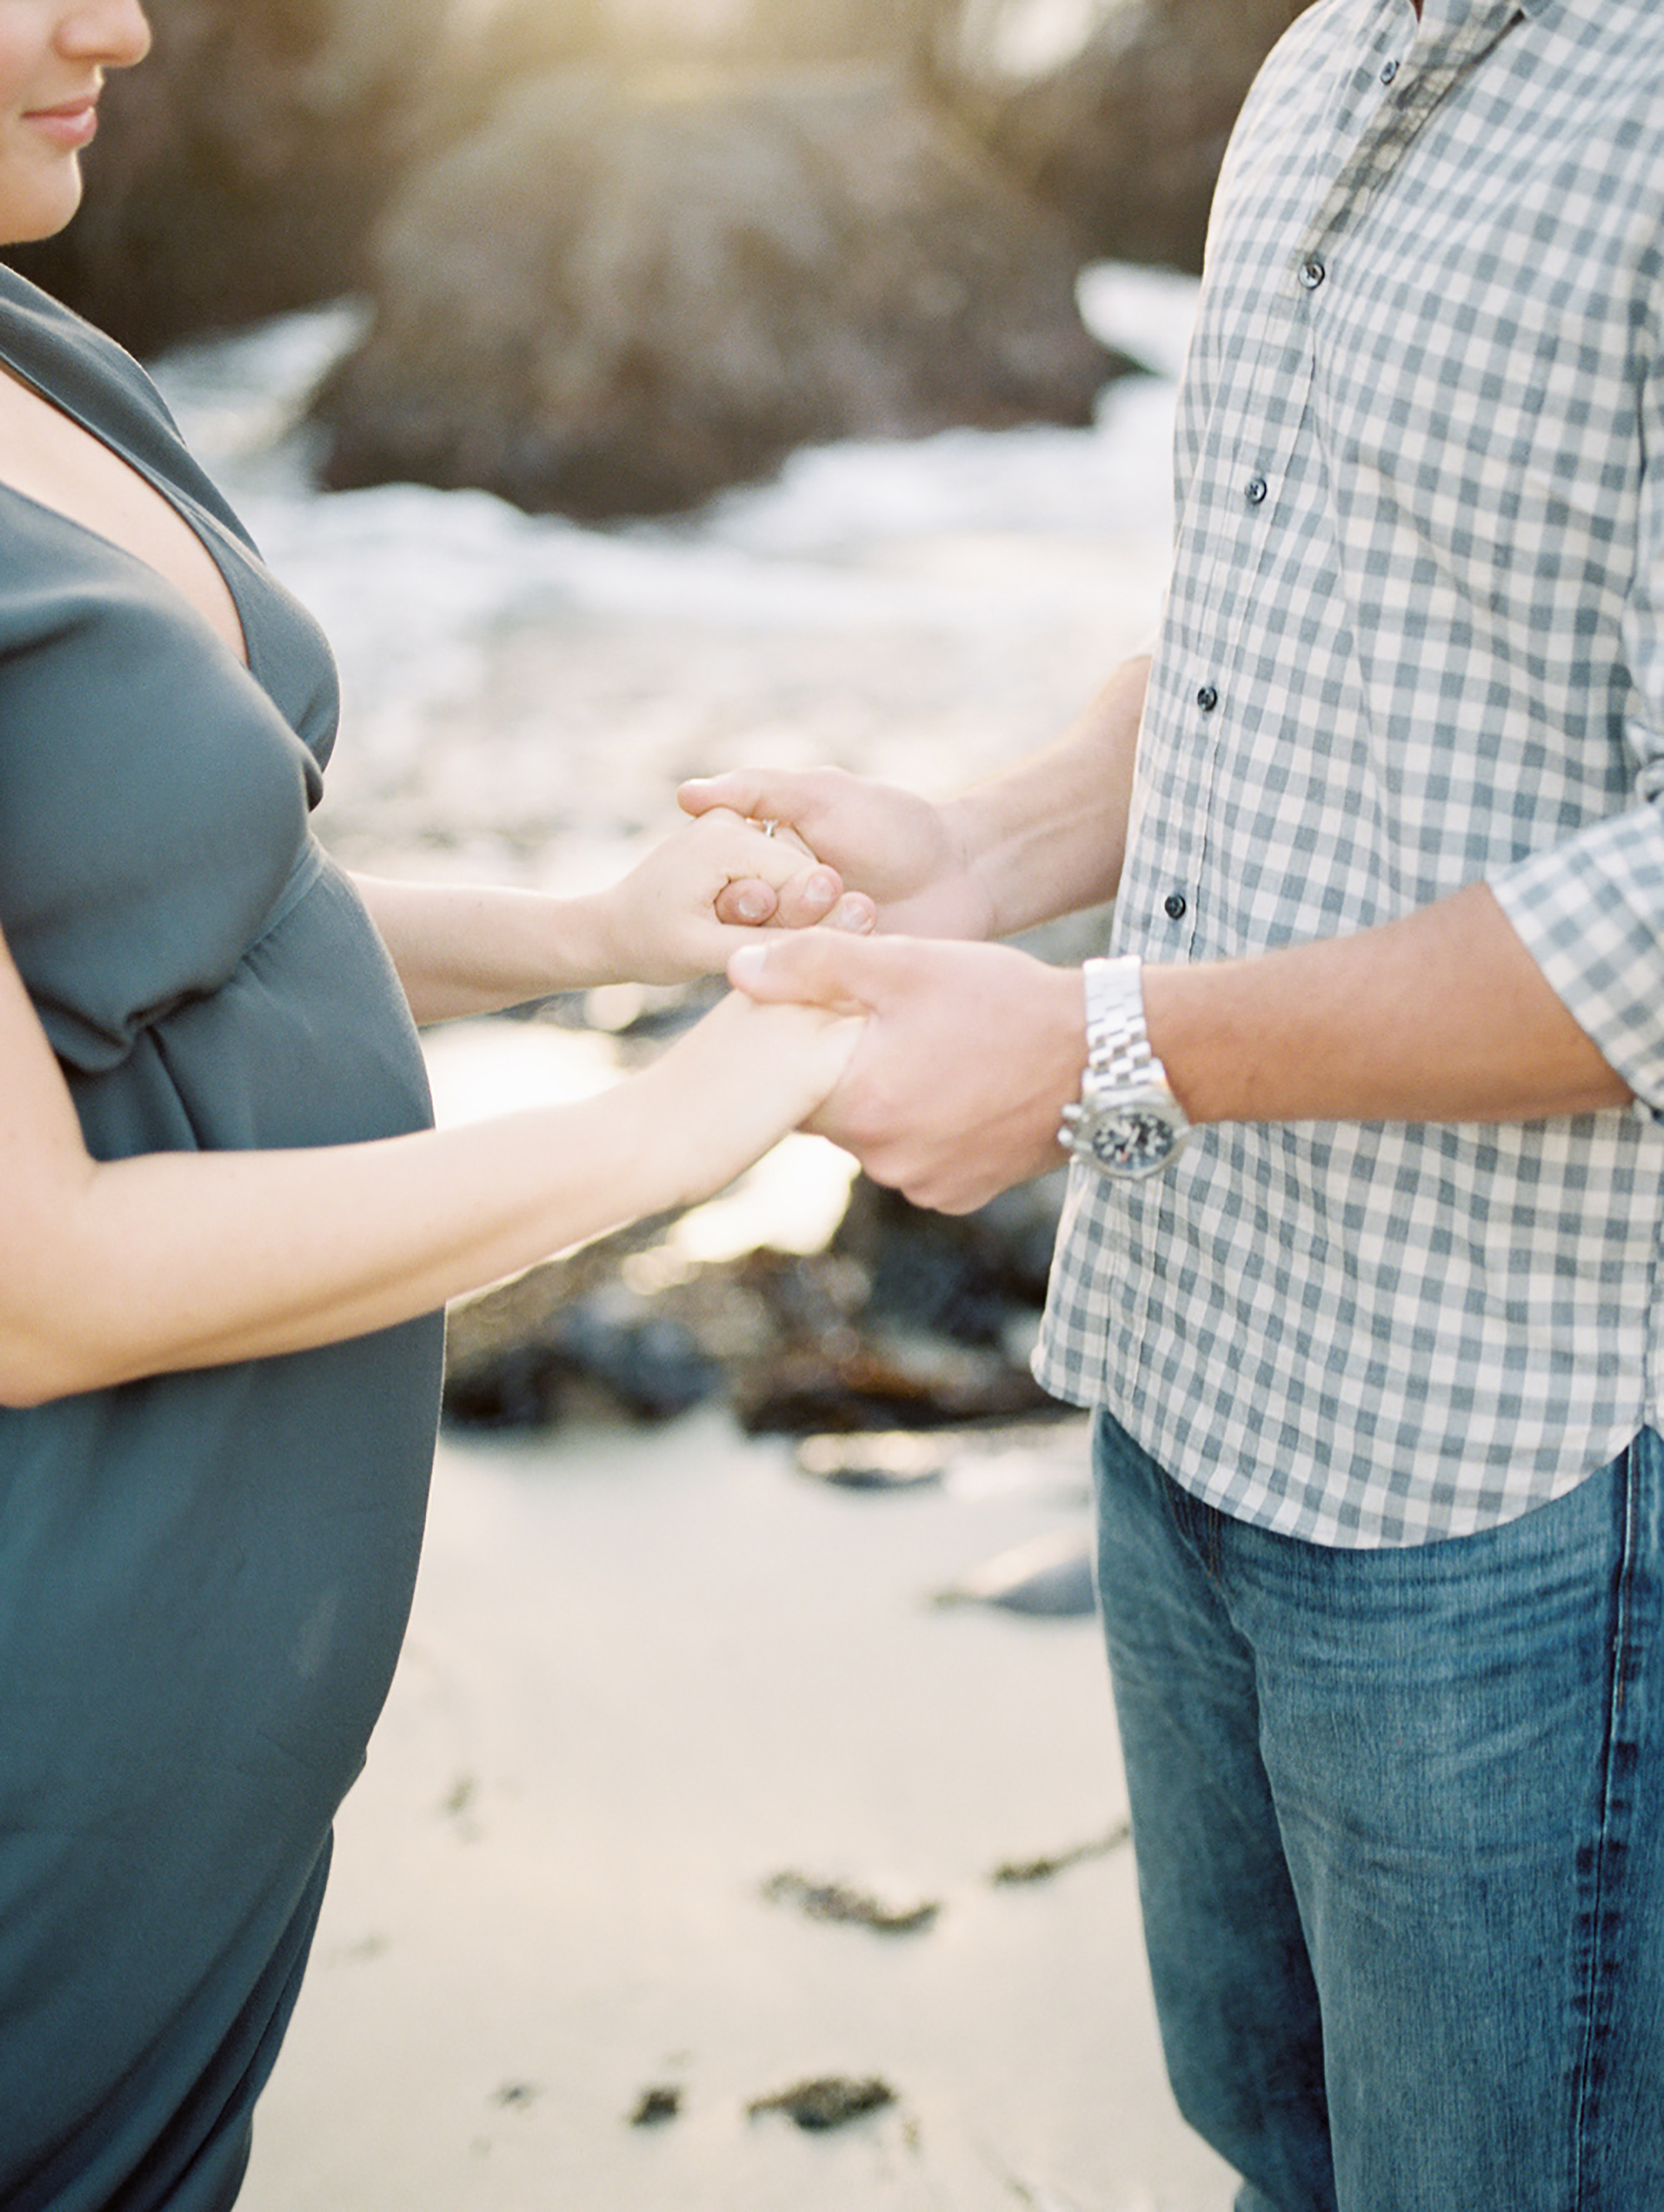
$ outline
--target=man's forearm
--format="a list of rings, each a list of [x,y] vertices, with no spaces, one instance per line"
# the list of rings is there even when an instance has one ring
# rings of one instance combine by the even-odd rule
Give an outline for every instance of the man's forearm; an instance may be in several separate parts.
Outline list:
[[[1488,890],[1478,884],[1436,906],[1376,930],[1230,962],[1145,968],[1144,988],[1151,1041],[1186,1109],[1196,1121],[1491,1121],[1545,1118],[1624,1103],[1631,1093],[1558,1002]],[[851,1151],[871,1173],[921,1205],[961,1212],[1054,1164],[1064,1107],[1079,1095],[1086,1046],[1080,970],[1054,968],[1005,946],[810,932],[760,937],[732,962],[732,980],[760,1000],[795,1000],[871,1017],[846,1076],[812,1125]]]
[[[987,892],[992,918],[991,936],[1005,937],[1048,920],[1101,903],[1115,896],[1124,860],[1138,738],[1150,666],[1147,658],[1123,664],[1086,709],[1054,743],[1013,768],[945,803],[942,811],[963,858]]]
[[[1151,1041],[1187,1111],[1198,1121],[1441,1121],[1532,1120],[1613,1106],[1632,1096],[1551,989],[1489,890],[1478,884],[1437,904],[1357,936],[1295,946],[1243,962],[1146,967],[1143,981]]]

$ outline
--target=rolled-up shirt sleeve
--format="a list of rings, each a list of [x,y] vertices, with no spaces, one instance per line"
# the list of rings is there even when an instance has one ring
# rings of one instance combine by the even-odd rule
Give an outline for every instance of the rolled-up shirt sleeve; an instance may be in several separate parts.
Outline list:
[[[1655,460],[1643,475],[1639,491],[1637,574],[1624,613],[1622,636],[1631,688],[1623,732],[1625,753],[1634,765],[1632,805],[1496,873],[1490,884],[1508,918],[1570,1014],[1654,1118],[1664,1119],[1664,377],[1654,374],[1644,389],[1643,444]]]

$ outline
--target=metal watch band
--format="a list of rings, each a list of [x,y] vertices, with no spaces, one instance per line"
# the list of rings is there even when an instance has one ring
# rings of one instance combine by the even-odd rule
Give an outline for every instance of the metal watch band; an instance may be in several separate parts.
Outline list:
[[[1090,958],[1084,963],[1089,1071],[1116,1089],[1143,1085],[1151,1079],[1164,1080],[1163,1072],[1151,1050],[1145,1018],[1139,956],[1130,954],[1110,958]]]

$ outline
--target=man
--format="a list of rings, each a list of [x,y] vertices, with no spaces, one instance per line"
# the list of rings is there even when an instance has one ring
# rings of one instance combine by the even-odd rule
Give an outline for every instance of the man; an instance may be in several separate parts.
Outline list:
[[[1101,1580],[1162,2032],[1180,2105],[1242,2175],[1244,2212],[1657,2212],[1664,2204],[1664,1483],[1658,1271],[1664,1196],[1664,10],[1636,0],[1322,0],[1293,26],[1250,94],[1222,173],[1178,430],[1175,567],[1154,662],[1127,667],[1053,750],[941,806],[833,773],[718,777],[684,799],[783,819],[877,904],[884,936],[781,935],[736,957],[742,988],[870,1011],[852,1071],[818,1124],[919,1201],[962,1210],[1054,1161],[1060,1127],[1076,1156],[1038,1370],[1059,1395],[1096,1407]],[[981,942],[1114,894],[1116,958],[1068,972]]]

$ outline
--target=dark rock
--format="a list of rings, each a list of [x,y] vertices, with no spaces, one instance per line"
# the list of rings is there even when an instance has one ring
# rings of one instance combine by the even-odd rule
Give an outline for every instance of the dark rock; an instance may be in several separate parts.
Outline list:
[[[846,1252],[802,1257],[758,1251],[737,1265],[736,1274],[759,1302],[766,1320],[767,1346],[729,1363],[731,1391],[737,1418],[747,1434],[820,1435],[884,1431],[926,1431],[1055,1411],[1023,1359],[1011,1358],[1000,1346],[960,1344],[923,1326],[903,1329],[872,1312],[870,1277]]]
[[[684,1322],[655,1310],[652,1303],[613,1286],[581,1303],[564,1316],[556,1336],[557,1349],[568,1367],[604,1384],[628,1413],[646,1422],[668,1419],[708,1401],[721,1387],[721,1370]]]
[[[851,1343],[830,1342],[787,1350],[763,1366],[744,1366],[732,1377],[735,1412],[745,1433],[800,1435],[890,1428],[926,1430],[1026,1417],[1056,1408],[1024,1365],[998,1352],[950,1345],[938,1339],[860,1334]]]
[[[805,2131],[823,2131],[842,2126],[856,2118],[896,2103],[896,2094],[881,2078],[822,2077],[805,2081],[776,2094],[752,2100],[746,2109],[752,2118],[771,2112],[783,2112]]]
[[[1007,1191],[969,1214],[947,1216],[914,1206],[899,1193],[859,1176],[853,1185],[849,1205],[835,1236],[831,1249],[859,1261],[870,1279],[868,1313],[873,1320],[895,1319],[971,1346],[1002,1343],[1014,1306],[1042,1307],[1066,1180],[1062,1167],[1052,1174]]]
[[[622,1275],[632,1258],[656,1247],[669,1224],[652,1218],[452,1304],[447,1315],[444,1410],[447,1419],[465,1427],[509,1428],[544,1426],[603,1403],[623,1407],[637,1418],[668,1417],[720,1385],[723,1362],[752,1343],[745,1313],[705,1292],[699,1277],[655,1298],[629,1290]]]
[[[682,2108],[682,2091],[676,2086],[655,2085],[644,2090],[629,2117],[629,2124],[639,2128],[663,2125],[678,2118]]]
[[[733,1376],[736,1411],[749,1433],[838,1434],[879,1430],[917,1431],[1057,1411],[1056,1405],[1034,1380],[1016,1327],[1042,1304],[1064,1181],[1060,1173],[1007,1192],[972,1214],[949,1218],[914,1206],[899,1194],[859,1176],[825,1259],[787,1267],[772,1302],[786,1324],[768,1362],[742,1363]]]
[[[712,1397],[722,1387],[722,1370],[686,1323],[616,1283],[605,1283],[545,1312],[526,1334],[502,1336],[488,1348],[479,1338],[465,1352],[453,1331],[443,1402],[446,1419],[459,1426],[500,1429],[547,1425],[559,1419],[575,1391],[583,1389],[639,1422],[659,1422],[673,1418]]]
[[[1058,1414],[1062,1409],[1037,1385],[1024,1358],[998,1341],[966,1344],[926,1325],[901,1326],[893,1316],[874,1312],[866,1269],[847,1251],[802,1255],[759,1249],[734,1260],[676,1273],[651,1293],[624,1280],[629,1264],[663,1237],[665,1224],[644,1224],[452,1306],[448,1320],[445,1415],[458,1425],[491,1428],[538,1427],[604,1408],[641,1420],[665,1419],[725,1390],[744,1432],[814,1437],[823,1458],[837,1436],[860,1436],[838,1480],[856,1481],[855,1461],[866,1459],[865,1486],[878,1486],[881,1463],[896,1462],[896,1435]],[[891,1440],[880,1449],[871,1441],[876,1431]]]
[[[847,437],[914,436],[958,424],[1083,423],[1116,363],[1084,331],[1073,295],[1078,253],[1058,222],[1018,189],[960,127],[914,97],[898,75],[829,72],[761,82],[628,79],[600,70],[561,70],[521,83],[477,131],[411,171],[374,234],[372,327],[316,398],[325,481],[337,489],[397,479],[486,488],[529,509],[593,519],[687,510],[724,487],[768,475],[797,445]]]
[[[546,1342],[506,1345],[495,1356],[447,1364],[443,1398],[444,1419],[459,1427],[485,1430],[519,1430],[551,1425],[559,1417],[561,1378],[558,1361]]]

